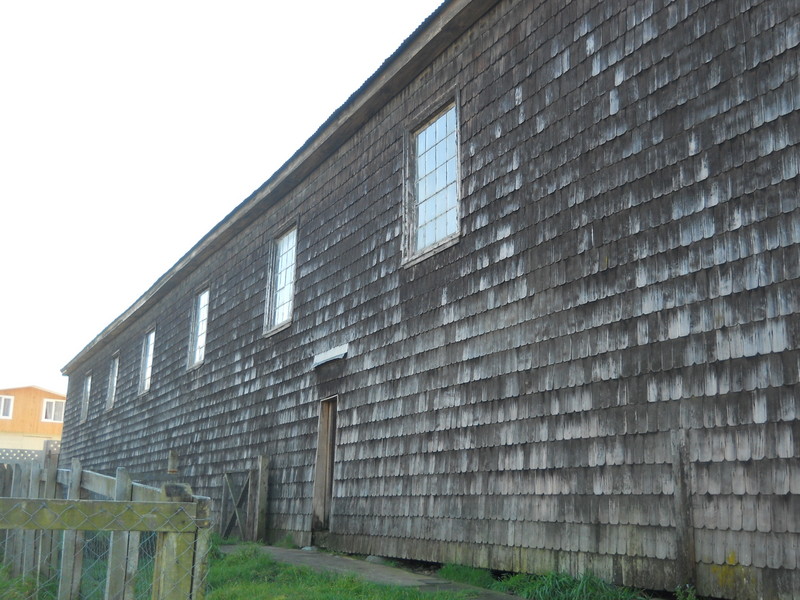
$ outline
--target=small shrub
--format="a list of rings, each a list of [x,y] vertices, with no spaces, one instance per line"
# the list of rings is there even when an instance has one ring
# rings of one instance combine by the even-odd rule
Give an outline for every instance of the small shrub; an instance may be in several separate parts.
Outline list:
[[[675,589],[675,594],[676,600],[698,600],[694,587],[688,584],[683,585]]]

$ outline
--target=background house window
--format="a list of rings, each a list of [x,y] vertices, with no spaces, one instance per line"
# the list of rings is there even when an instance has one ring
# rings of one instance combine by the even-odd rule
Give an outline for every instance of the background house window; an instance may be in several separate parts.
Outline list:
[[[270,327],[275,327],[289,321],[292,315],[294,288],[296,245],[296,229],[293,229],[277,240],[274,268],[271,310],[269,323]]]
[[[196,296],[194,308],[194,318],[192,328],[192,337],[190,363],[191,366],[199,364],[204,360],[208,317],[209,299],[209,290],[207,289]]]
[[[80,418],[81,422],[85,421],[87,419],[92,383],[92,377],[91,373],[87,373],[84,379],[83,392],[81,408],[81,414]]]
[[[4,396],[0,396],[0,419],[11,419],[13,412],[13,404],[14,396]]]
[[[443,240],[457,235],[459,230],[458,187],[457,117],[455,105],[452,105],[417,132],[413,137],[412,192],[413,196],[412,217],[414,224],[412,228],[413,241],[411,245],[412,253],[417,253]]]
[[[64,414],[64,401],[53,399],[44,399],[43,414],[42,421],[47,422],[51,422],[62,423]]]
[[[114,404],[115,400],[119,367],[119,356],[114,356],[111,361],[109,372],[108,387],[106,401],[106,409],[110,409]]]
[[[140,376],[140,384],[139,388],[141,394],[149,390],[151,384],[154,349],[155,331],[153,330],[146,334],[143,344],[142,355],[142,366]]]

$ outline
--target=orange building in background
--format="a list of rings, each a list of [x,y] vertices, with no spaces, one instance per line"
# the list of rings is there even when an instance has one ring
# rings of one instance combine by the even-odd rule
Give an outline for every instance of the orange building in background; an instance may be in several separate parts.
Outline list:
[[[0,449],[43,450],[47,440],[61,440],[65,400],[65,396],[36,386],[0,389]]]

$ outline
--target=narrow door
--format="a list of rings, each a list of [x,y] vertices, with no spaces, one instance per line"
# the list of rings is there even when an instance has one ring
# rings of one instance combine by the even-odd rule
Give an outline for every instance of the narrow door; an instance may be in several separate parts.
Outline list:
[[[336,430],[337,396],[320,401],[318,440],[315,471],[312,511],[312,531],[325,531],[329,530],[330,510],[332,496]]]

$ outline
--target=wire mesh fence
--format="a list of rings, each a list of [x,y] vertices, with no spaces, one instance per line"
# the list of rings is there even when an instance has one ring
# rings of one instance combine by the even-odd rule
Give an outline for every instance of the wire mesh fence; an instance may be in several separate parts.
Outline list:
[[[78,463],[70,471],[40,470],[16,466],[10,489],[2,490],[4,478],[0,475],[0,596],[4,600],[144,600],[202,600],[205,596],[208,547],[210,532],[208,499],[191,495],[188,485],[172,484],[159,489],[133,484],[122,469],[115,479],[81,470]]]

